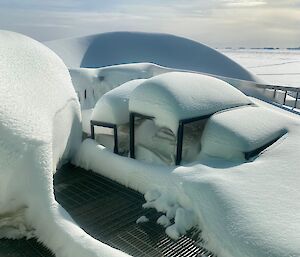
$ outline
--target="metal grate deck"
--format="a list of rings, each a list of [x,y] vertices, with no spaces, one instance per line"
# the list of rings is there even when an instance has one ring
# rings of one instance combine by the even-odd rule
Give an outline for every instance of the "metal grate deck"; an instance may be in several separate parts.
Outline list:
[[[95,238],[104,242],[133,256],[140,257],[157,257],[164,256],[171,257],[175,256],[198,257],[211,257],[214,255],[198,245],[201,243],[198,232],[195,228],[175,242],[167,237],[162,226],[156,224],[156,220],[162,214],[150,209],[143,209],[142,206],[144,199],[142,195],[100,175],[66,164],[61,170],[56,173],[54,180],[55,195],[57,200],[70,214],[73,218],[84,230]],[[33,239],[31,240],[0,240],[0,257],[53,257],[52,253]],[[147,216],[151,221],[137,225],[136,220],[143,215]]]

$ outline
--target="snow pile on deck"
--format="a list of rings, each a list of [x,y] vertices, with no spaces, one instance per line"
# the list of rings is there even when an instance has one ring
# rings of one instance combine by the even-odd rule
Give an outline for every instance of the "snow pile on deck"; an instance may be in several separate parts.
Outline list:
[[[57,257],[66,257],[127,256],[92,238],[79,228],[72,219],[56,201],[54,197],[53,186],[53,173],[59,163],[72,157],[81,140],[80,107],[67,69],[63,62],[49,49],[36,41],[22,35],[6,31],[0,31],[0,103],[0,233],[0,237],[18,238],[24,236],[35,236],[53,251]]]
[[[249,98],[229,84],[221,80],[209,76],[192,73],[182,72],[171,72],[150,78],[134,90],[130,96],[129,109],[131,112],[135,112],[152,117],[154,117],[156,125],[171,129],[175,135],[177,134],[178,124],[180,120],[199,117],[212,114],[218,111],[229,108],[251,104]]]
[[[215,114],[212,118],[214,125],[212,129],[220,134],[225,133],[221,143],[232,138],[241,138],[245,142],[257,138],[259,143],[264,136],[260,137],[260,130],[265,129],[272,133],[280,130],[288,132],[260,154],[251,162],[243,162],[210,156],[204,153],[199,156],[199,160],[186,166],[169,166],[153,165],[115,155],[92,140],[85,140],[82,145],[75,159],[74,163],[86,169],[91,169],[118,182],[145,194],[147,201],[146,207],[150,205],[166,213],[157,221],[166,227],[167,233],[175,238],[190,225],[184,222],[185,211],[180,210],[191,211],[196,214],[197,223],[202,230],[208,248],[220,256],[227,257],[239,256],[248,257],[283,257],[300,256],[300,226],[299,216],[300,210],[299,169],[300,165],[299,152],[300,146],[299,117],[257,100],[251,99],[259,106],[257,110],[249,109],[255,107],[244,107],[240,110],[230,110],[223,113]],[[172,226],[167,214],[172,208],[178,210],[177,226]],[[241,150],[249,150],[248,146],[256,145],[255,140]],[[249,137],[245,137],[244,129],[250,133]],[[250,127],[254,125],[259,125],[258,129]],[[260,113],[258,109],[268,108]],[[234,122],[228,126],[227,121]],[[258,113],[257,117],[250,116]],[[222,125],[217,128],[218,123]]]
[[[82,37],[51,41],[44,43],[48,46],[62,58],[68,67],[73,68],[85,67],[86,68],[95,68],[109,66],[119,64],[148,62],[172,68],[202,72],[208,73],[216,75],[252,81],[260,81],[256,76],[238,64],[219,52],[203,44],[184,38],[167,34],[128,32],[111,32],[106,33]]]
[[[150,190],[145,194],[145,198],[146,202],[143,206],[143,208],[155,208],[158,212],[165,213],[157,219],[157,223],[165,227],[167,231],[165,231],[168,236],[174,240],[178,240],[180,236],[185,234],[190,229],[197,226],[197,216],[192,209],[186,209],[181,206],[177,203],[176,198],[170,194],[162,194],[156,190]]]

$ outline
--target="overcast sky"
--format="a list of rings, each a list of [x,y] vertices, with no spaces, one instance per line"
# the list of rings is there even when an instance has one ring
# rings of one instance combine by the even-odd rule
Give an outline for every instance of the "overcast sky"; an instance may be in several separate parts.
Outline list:
[[[120,0],[0,0],[0,28],[21,32],[41,41],[45,41],[59,38],[86,35],[110,31],[131,31],[164,32],[184,36],[214,47],[237,47],[241,46],[248,47],[300,47],[300,0],[193,0],[134,0],[130,1]]]

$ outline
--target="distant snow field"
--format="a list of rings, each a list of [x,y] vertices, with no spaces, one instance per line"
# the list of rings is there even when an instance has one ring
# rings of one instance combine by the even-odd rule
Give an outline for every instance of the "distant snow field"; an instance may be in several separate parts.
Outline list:
[[[253,73],[257,75],[268,83],[298,87],[300,86],[300,50],[291,50],[277,49],[273,50],[261,49],[242,49],[238,50],[230,49],[220,49],[220,51],[229,57],[245,67]]]

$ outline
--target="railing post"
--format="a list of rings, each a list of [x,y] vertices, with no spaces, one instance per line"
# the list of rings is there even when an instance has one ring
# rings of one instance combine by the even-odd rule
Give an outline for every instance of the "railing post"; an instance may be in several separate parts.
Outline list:
[[[184,123],[181,121],[180,120],[179,124],[177,136],[177,143],[176,158],[175,165],[180,165],[182,157],[183,138],[184,127]]]
[[[274,89],[273,97],[275,101],[276,95],[276,89]]]
[[[91,138],[94,139],[95,139],[95,135],[94,126],[92,122],[92,120],[90,124],[91,128]]]
[[[285,91],[283,104],[284,106],[286,102],[287,92],[287,91]]]
[[[119,150],[118,152],[118,136],[117,125],[114,125],[114,153],[117,154],[118,154]]]
[[[296,94],[296,96],[293,109],[297,107],[297,102],[299,94],[299,90]]]
[[[129,121],[130,129],[130,158],[135,158],[135,139],[134,141],[135,133],[135,123],[134,125],[135,121],[135,117],[134,113],[130,113]]]

